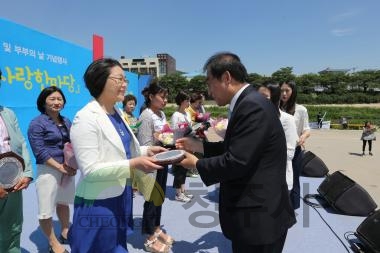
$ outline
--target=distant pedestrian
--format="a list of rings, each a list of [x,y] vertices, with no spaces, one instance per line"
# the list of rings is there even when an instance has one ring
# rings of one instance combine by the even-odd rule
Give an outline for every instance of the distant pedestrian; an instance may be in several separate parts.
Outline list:
[[[348,127],[348,122],[346,117],[342,117],[341,120],[341,124],[343,129],[347,129]]]
[[[322,128],[322,119],[323,121],[322,113],[320,112],[318,112],[317,117],[318,128]]]
[[[373,155],[371,151],[372,151],[372,141],[377,139],[376,138],[375,134],[376,128],[368,121],[366,121],[364,126],[362,134],[361,139],[363,143],[362,148],[362,156],[366,155],[365,154],[366,143],[368,142],[369,151],[369,155]]]

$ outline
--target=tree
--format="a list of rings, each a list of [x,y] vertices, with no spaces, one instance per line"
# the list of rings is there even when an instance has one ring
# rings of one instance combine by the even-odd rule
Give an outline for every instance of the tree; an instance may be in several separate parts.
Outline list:
[[[341,95],[346,93],[348,92],[347,88],[348,84],[348,76],[344,73],[336,72],[338,73],[332,72],[331,73],[327,73],[323,74],[320,75],[321,81],[321,85],[328,88],[330,93],[337,95]]]
[[[365,93],[367,92],[368,88],[376,88],[380,81],[380,71],[369,70],[365,70],[363,71],[357,72],[353,74],[353,79],[354,81],[363,91]]]
[[[208,93],[206,81],[206,77],[202,75],[200,75],[193,77],[189,82],[188,86],[188,90],[191,92],[198,92],[203,94],[207,97]]]
[[[168,101],[171,103],[173,103],[176,96],[179,91],[183,90],[187,91],[188,83],[187,79],[180,74],[178,73],[173,73],[175,74],[170,74],[160,77],[159,80],[160,84],[168,88],[169,92]]]
[[[295,76],[292,72],[293,67],[283,67],[273,73],[272,72],[272,77],[273,81],[280,83],[291,80],[295,80]]]
[[[324,89],[321,87],[320,82],[320,78],[318,74],[310,73],[308,74],[306,74],[296,77],[295,81],[296,81],[297,86],[301,88],[301,89],[304,93],[308,93],[318,91],[323,92]]]

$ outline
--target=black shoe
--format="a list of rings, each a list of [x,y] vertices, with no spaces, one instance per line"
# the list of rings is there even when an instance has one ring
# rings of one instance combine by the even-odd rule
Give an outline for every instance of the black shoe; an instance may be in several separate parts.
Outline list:
[[[58,241],[62,244],[69,244],[69,242],[67,238],[64,238],[62,234],[61,234],[58,239]]]

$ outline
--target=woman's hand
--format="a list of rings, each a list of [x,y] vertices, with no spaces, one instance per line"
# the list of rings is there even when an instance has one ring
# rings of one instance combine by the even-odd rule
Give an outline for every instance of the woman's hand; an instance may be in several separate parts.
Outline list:
[[[4,188],[0,187],[0,199],[6,198],[8,194],[8,193]]]
[[[130,159],[130,167],[138,169],[143,171],[147,173],[159,169],[163,169],[163,167],[155,163],[157,160],[152,157],[145,156],[142,156],[138,157]]]
[[[59,168],[58,169],[60,172],[66,175],[71,176],[75,176],[77,171],[78,170],[76,170],[69,166],[65,164],[60,164]]]
[[[204,152],[203,148],[203,144],[201,140],[189,137],[185,137],[183,138],[177,139],[175,145],[177,149],[182,149],[193,153],[195,152],[202,153]]]
[[[298,143],[298,145],[303,147],[305,146],[305,142],[306,140],[310,135],[310,131],[308,130],[306,131],[304,131],[299,138]]]
[[[150,146],[147,150],[147,152],[148,156],[152,156],[158,153],[165,152],[163,151],[167,151],[169,150],[165,148],[160,146]]]
[[[192,154],[191,154],[187,152],[185,153],[185,157],[181,162],[177,163],[185,168],[190,169],[195,169],[196,167],[196,163],[198,160],[198,158]]]
[[[18,182],[13,188],[11,192],[15,192],[20,190],[25,189],[29,186],[29,182],[30,183],[32,179],[29,177],[24,177],[22,178],[18,181]]]

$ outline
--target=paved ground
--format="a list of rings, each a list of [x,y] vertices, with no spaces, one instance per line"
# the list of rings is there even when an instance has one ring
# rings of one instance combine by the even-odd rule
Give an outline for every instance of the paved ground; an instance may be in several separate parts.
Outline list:
[[[373,156],[368,156],[368,144],[367,147],[365,156],[361,156],[362,150],[362,142],[360,138],[362,131],[360,130],[312,130],[312,134],[306,144],[306,149],[312,151],[322,159],[328,167],[331,172],[339,170],[341,171],[359,184],[368,191],[377,204],[380,205],[380,152],[379,144],[374,140],[372,150]]]
[[[362,131],[360,130],[329,130],[325,129],[317,130],[312,129],[311,136],[307,141],[305,147],[306,149],[311,151],[321,158],[328,167],[331,173],[338,170],[344,173],[367,190],[378,205],[380,205],[380,149],[377,142],[373,141],[372,150],[373,156],[368,156],[368,144],[367,144],[365,156],[361,156],[362,150],[362,142],[360,138]],[[209,136],[211,140],[221,140],[210,128],[210,134]]]

